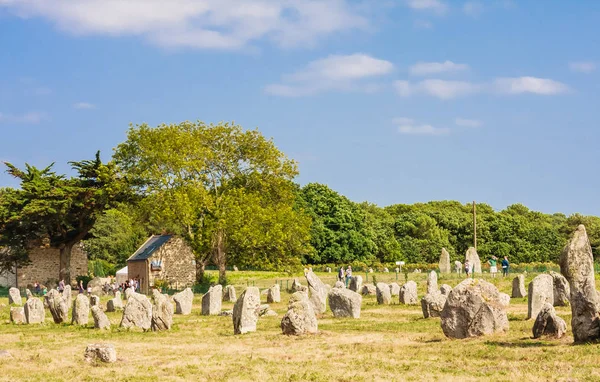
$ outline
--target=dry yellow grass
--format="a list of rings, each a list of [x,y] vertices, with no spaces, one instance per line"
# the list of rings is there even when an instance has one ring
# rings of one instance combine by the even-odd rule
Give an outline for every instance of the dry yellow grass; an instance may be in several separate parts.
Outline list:
[[[466,340],[449,340],[443,335],[438,319],[423,319],[420,306],[378,306],[373,296],[364,298],[361,319],[334,319],[328,310],[319,321],[320,334],[300,337],[283,336],[279,327],[281,317],[286,310],[286,302],[272,305],[280,317],[260,318],[257,332],[234,337],[231,317],[205,317],[200,315],[200,296],[196,296],[192,316],[175,316],[173,329],[167,332],[145,333],[115,328],[109,332],[52,323],[49,312],[44,326],[16,326],[8,322],[8,306],[0,310],[0,348],[11,352],[14,359],[0,359],[0,380],[55,381],[349,381],[444,380],[450,381],[499,380],[545,381],[550,380],[600,380],[600,344],[572,345],[572,335],[560,340],[531,340],[532,321],[525,321],[527,310],[526,299],[513,299],[509,309],[510,331],[505,334]],[[118,353],[118,362],[107,365],[93,365],[82,361],[85,346],[96,342],[114,343]],[[496,279],[495,283],[505,292],[510,293],[510,280]],[[559,314],[570,323],[570,308],[559,308]],[[109,313],[109,317],[115,326],[120,320],[121,313]],[[451,278],[440,282],[455,286],[460,279]],[[423,276],[417,276],[421,294],[425,286]],[[288,295],[282,292],[283,301],[287,301]],[[233,304],[224,304],[223,309],[231,308]],[[272,280],[265,279],[267,286]]]

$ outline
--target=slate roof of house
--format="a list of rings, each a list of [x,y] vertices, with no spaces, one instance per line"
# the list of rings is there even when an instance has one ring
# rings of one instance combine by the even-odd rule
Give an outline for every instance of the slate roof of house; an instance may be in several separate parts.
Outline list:
[[[163,245],[169,241],[174,235],[153,235],[126,261],[134,261],[145,260],[151,257],[155,251],[159,249]]]

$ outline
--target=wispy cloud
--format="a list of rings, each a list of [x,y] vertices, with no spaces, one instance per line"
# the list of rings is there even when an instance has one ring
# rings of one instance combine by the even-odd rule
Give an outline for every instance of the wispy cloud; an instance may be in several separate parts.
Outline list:
[[[407,6],[414,10],[421,11],[431,11],[438,14],[444,14],[448,9],[446,3],[440,0],[406,0]]]
[[[540,95],[556,95],[568,92],[571,89],[565,84],[554,80],[534,77],[516,77],[514,78],[498,78],[488,83],[476,83],[465,81],[452,81],[437,79],[429,79],[414,83],[404,80],[395,81],[394,85],[397,92],[400,96],[406,97],[414,95],[427,95],[446,100],[482,93],[489,93],[513,95],[528,93]]]
[[[484,9],[484,8],[483,4],[477,1],[467,1],[463,6],[463,12],[467,15],[473,17],[478,17],[483,13]]]
[[[325,58],[310,62],[305,69],[283,77],[282,83],[266,85],[265,91],[270,94],[282,96],[305,96],[331,90],[357,90],[371,92],[377,89],[375,84],[364,83],[364,80],[390,73],[394,69],[394,65],[388,61],[377,59],[365,54],[358,53],[350,55],[332,55]]]
[[[29,112],[22,114],[16,114],[4,113],[0,112],[0,123],[25,124],[37,124],[41,122],[47,118],[47,114],[40,112]]]
[[[86,102],[79,102],[77,103],[76,103],[72,106],[76,109],[94,109],[96,106],[93,104]]]
[[[413,135],[431,135],[435,136],[450,134],[450,129],[445,127],[439,128],[433,126],[429,124],[416,123],[413,119],[409,118],[400,117],[393,119],[392,123],[397,126],[397,130],[400,134]]]
[[[569,63],[569,67],[571,71],[576,72],[588,74],[593,72],[595,71],[597,67],[596,63],[588,61],[583,61],[579,62],[571,62]]]
[[[267,40],[284,47],[312,44],[328,35],[349,30],[367,28],[369,24],[362,8],[349,0],[327,0],[317,1],[295,0],[278,1],[266,0],[246,0],[242,2],[234,0],[90,0],[0,0],[0,10],[4,8],[22,18],[41,17],[51,21],[61,30],[78,35],[139,36],[155,44],[170,47],[184,47],[204,49],[240,49],[260,40]]]
[[[425,20],[415,20],[413,24],[415,28],[420,29],[431,29],[433,28],[433,24],[429,21]]]
[[[462,71],[468,70],[469,66],[465,64],[458,64],[447,60],[443,62],[419,62],[415,64],[409,68],[409,74],[417,76],[426,76],[434,74],[447,73],[457,72]]]
[[[478,120],[461,118],[456,118],[454,123],[458,126],[464,127],[468,127],[475,128],[480,127],[484,124],[482,122]]]

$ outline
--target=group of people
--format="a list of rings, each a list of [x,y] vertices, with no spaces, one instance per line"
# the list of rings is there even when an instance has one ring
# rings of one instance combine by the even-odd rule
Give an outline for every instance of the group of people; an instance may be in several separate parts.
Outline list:
[[[498,270],[498,258],[495,256],[491,256],[491,258],[487,261],[490,266],[490,273],[491,277],[496,277]],[[509,268],[509,261],[506,255],[502,261],[501,259],[502,274],[504,277],[508,276]],[[469,260],[467,259],[464,264],[465,273],[467,277],[471,277],[473,273],[473,268],[474,264],[470,264]]]
[[[343,266],[339,268],[338,275],[338,281],[344,282],[347,288],[349,285],[350,281],[352,277],[352,270],[351,266],[348,266],[346,270],[344,270]]]

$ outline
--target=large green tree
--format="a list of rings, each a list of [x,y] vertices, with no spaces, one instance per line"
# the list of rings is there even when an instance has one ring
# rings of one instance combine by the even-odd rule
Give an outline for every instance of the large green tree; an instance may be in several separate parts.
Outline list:
[[[113,163],[102,163],[99,152],[93,160],[86,160],[70,163],[77,176],[69,178],[52,172],[52,165],[42,169],[26,164],[25,169],[20,169],[10,163],[6,163],[8,173],[20,181],[20,188],[10,192],[11,198],[2,197],[0,210],[4,211],[0,217],[0,246],[14,244],[12,237],[20,238],[20,245],[26,248],[31,245],[44,245],[60,249],[60,264],[59,277],[71,282],[71,252],[73,247],[88,235],[98,217],[105,210],[129,198],[127,185],[119,176]]]
[[[115,159],[134,185],[137,193],[145,198],[142,204],[154,226],[184,236],[196,253],[199,279],[203,274],[204,267],[210,260],[219,267],[220,283],[226,282],[226,265],[232,261],[250,265],[292,265],[305,252],[310,251],[308,244],[309,221],[297,205],[292,180],[298,173],[296,163],[285,156],[272,141],[262,136],[258,130],[244,130],[238,125],[226,123],[208,124],[199,121],[150,127],[146,124],[131,126],[126,141],[116,148]]]

